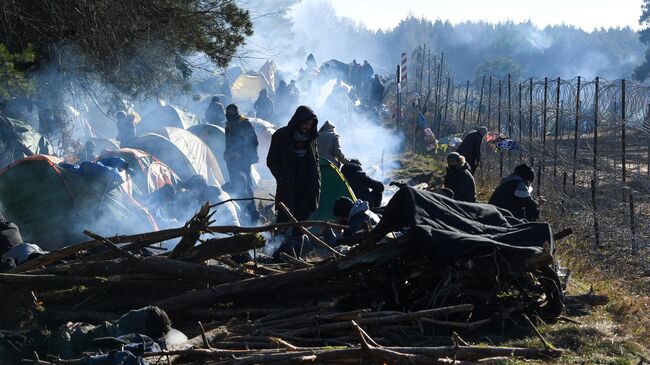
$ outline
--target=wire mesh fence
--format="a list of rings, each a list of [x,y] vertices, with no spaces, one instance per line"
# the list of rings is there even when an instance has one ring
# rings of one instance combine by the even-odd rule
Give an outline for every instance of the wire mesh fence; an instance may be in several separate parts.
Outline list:
[[[502,79],[486,76],[457,84],[441,64],[437,66],[433,82],[423,85],[413,82],[401,87],[402,111],[397,126],[406,134],[408,148],[425,152],[422,129],[430,128],[438,138],[454,135],[459,137],[483,124],[491,131],[500,133],[502,138],[515,141],[518,149],[496,152],[493,143],[485,146],[482,170],[478,172],[477,181],[481,184],[496,185],[500,177],[509,174],[519,163],[527,163],[536,170],[535,194],[546,196],[545,217],[559,226],[571,226],[583,242],[589,242],[584,253],[610,257],[614,266],[633,265],[643,270],[650,270],[650,87],[624,80],[586,79],[579,77],[568,80],[556,78],[513,80],[509,76]],[[443,151],[431,152],[443,159]]]

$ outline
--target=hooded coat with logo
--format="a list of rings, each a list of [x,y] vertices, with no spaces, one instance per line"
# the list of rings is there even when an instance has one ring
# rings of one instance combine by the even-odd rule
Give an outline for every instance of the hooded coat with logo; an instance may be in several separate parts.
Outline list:
[[[276,180],[276,203],[283,202],[288,208],[294,210],[299,203],[302,209],[313,212],[318,206],[320,196],[321,178],[319,164],[319,157],[316,140],[318,136],[318,120],[312,109],[306,106],[299,106],[287,126],[279,129],[273,134],[267,160],[267,165]],[[312,128],[304,141],[297,140],[296,135],[299,125],[308,120],[313,120]]]

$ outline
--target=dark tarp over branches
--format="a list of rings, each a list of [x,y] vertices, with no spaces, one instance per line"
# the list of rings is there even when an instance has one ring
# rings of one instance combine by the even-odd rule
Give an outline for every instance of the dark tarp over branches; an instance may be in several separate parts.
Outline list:
[[[542,252],[544,244],[547,243],[552,251],[553,241],[550,225],[543,223],[528,223],[514,218],[511,214],[492,205],[460,202],[435,193],[405,187],[397,192],[386,207],[382,218],[371,234],[377,238],[393,231],[397,231],[403,228],[409,228],[412,239],[423,253],[428,256],[435,262],[442,264],[450,263],[461,257],[479,250],[486,250],[490,252],[497,250],[505,257],[515,263],[533,257]]]

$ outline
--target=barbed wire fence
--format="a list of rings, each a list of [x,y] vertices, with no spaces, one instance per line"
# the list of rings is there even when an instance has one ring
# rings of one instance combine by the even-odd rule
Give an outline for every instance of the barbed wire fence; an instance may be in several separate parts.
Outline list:
[[[630,266],[644,271],[650,270],[650,87],[624,80],[586,79],[579,77],[569,79],[553,78],[514,80],[509,76],[501,79],[487,75],[474,80],[456,82],[448,69],[435,63],[428,70],[434,73],[433,81],[424,86],[416,81],[401,86],[402,118],[397,124],[407,137],[407,148],[423,152],[423,128],[430,128],[438,138],[454,135],[461,135],[482,125],[517,142],[518,150],[495,152],[495,145],[485,145],[483,164],[477,174],[477,183],[495,187],[501,177],[507,175],[520,163],[527,163],[536,170],[535,193],[549,199],[544,207],[545,217],[561,228],[571,227],[583,242],[589,242],[579,254],[591,254],[611,260],[613,267]],[[426,152],[443,160],[445,153]],[[421,112],[428,125],[417,123]]]

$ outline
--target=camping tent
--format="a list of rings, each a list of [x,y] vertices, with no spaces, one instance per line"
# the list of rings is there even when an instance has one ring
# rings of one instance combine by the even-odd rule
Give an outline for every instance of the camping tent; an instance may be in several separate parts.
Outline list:
[[[230,181],[226,163],[223,157],[225,148],[225,132],[224,128],[211,124],[195,125],[187,130],[189,131],[197,136],[207,144],[217,159],[225,180]],[[252,174],[255,185],[259,183],[260,177],[258,170],[255,166],[259,165],[258,163],[252,167]],[[261,152],[262,148],[258,146],[258,153]],[[262,157],[260,155],[260,161],[262,161]],[[266,153],[268,153],[268,149],[266,149]]]
[[[179,128],[167,127],[162,131],[164,135],[160,134],[150,133],[143,135],[132,142],[129,147],[135,148],[146,152],[163,162],[179,175],[181,179],[185,179],[195,175],[200,175],[206,178],[210,185],[220,186],[225,182],[223,177],[218,161],[208,146],[199,138],[193,134],[185,130]]]
[[[111,157],[118,157],[124,159],[128,164],[130,168],[134,170],[133,180],[138,190],[129,192],[133,195],[143,197],[152,193],[166,184],[176,185],[181,179],[166,165],[145,152],[140,150],[129,148],[125,148],[112,151],[105,151],[100,158]]]
[[[24,122],[17,120],[0,116],[0,166],[3,167],[18,159],[40,153],[48,154],[52,152],[50,143],[30,125]]]
[[[119,145],[117,141],[115,139],[99,138],[91,138],[90,141],[92,141],[95,145],[95,151],[100,154],[107,150],[110,151],[119,149]]]
[[[263,75],[252,72],[240,75],[234,82],[231,87],[232,99],[236,101],[252,100],[256,100],[259,94],[262,89],[267,89],[268,91],[272,91],[272,87]]]
[[[86,229],[102,235],[131,234],[156,230],[157,226],[150,215],[128,194],[119,187],[111,188],[104,176],[93,176],[78,174],[60,167],[61,159],[51,156],[35,155],[17,161],[0,171],[0,200],[3,206],[3,214],[18,225],[26,242],[38,244],[44,249],[51,250],[84,240],[83,230]]]
[[[136,128],[138,135],[142,135],[148,133],[162,133],[165,127],[174,127],[184,129],[186,129],[194,125],[199,124],[199,118],[195,115],[186,111],[180,107],[161,102],[159,106],[149,113],[145,115]]]
[[[332,213],[334,201],[341,196],[349,198],[356,202],[356,197],[341,172],[332,163],[322,157],[320,160],[321,182],[320,202],[317,210],[310,217],[311,220],[329,220],[331,221],[335,219]]]

